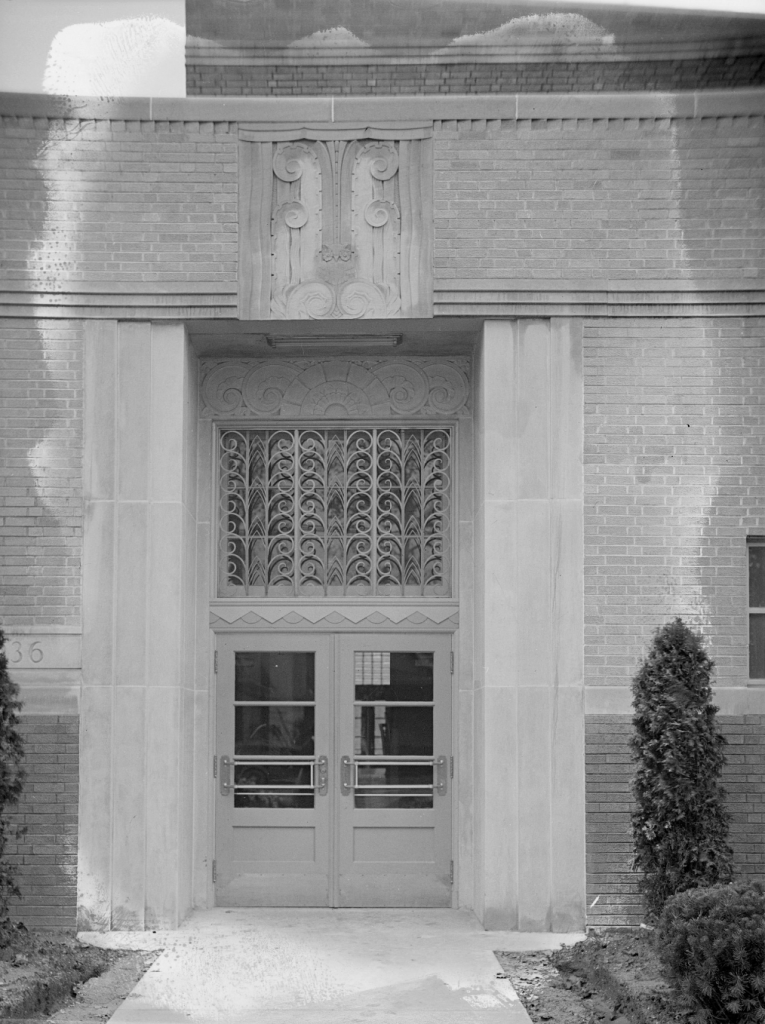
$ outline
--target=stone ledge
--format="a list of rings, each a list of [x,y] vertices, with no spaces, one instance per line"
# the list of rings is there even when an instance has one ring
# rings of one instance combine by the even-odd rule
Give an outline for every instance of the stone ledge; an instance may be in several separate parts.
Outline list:
[[[7,93],[0,94],[0,115],[71,120],[111,120],[193,122],[231,121],[235,122],[288,123],[305,120],[317,122],[427,118],[439,120],[622,118],[685,118],[765,115],[765,87],[727,90],[703,90],[671,93],[639,92],[608,93],[534,94],[352,97],[348,96],[266,97],[106,98]]]

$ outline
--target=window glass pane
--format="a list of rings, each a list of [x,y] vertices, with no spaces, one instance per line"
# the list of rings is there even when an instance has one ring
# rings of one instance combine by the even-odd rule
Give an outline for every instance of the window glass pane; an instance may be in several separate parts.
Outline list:
[[[314,701],[314,654],[298,652],[235,652],[235,701]]]
[[[355,714],[354,733],[354,751],[355,755],[424,756],[433,756],[433,707],[406,707],[358,706],[353,709]]]
[[[765,614],[752,614],[750,618],[750,635],[749,650],[750,678],[757,679],[765,679]]]
[[[314,706],[240,706],[235,708],[235,755],[312,755],[314,751]]]
[[[354,679],[356,700],[371,701],[433,701],[433,652],[418,653],[414,652],[354,652]]]
[[[765,608],[765,545],[749,545],[749,607]]]

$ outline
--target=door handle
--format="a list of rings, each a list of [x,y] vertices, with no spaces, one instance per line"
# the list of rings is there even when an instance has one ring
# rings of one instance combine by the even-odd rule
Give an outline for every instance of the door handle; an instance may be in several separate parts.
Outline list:
[[[434,771],[433,784],[413,785],[409,784],[402,787],[381,785],[367,785],[361,788],[372,788],[376,790],[387,788],[424,790],[431,789],[435,794],[442,795],[447,793],[448,785],[447,781],[448,775],[447,767],[449,762],[447,757],[443,755],[423,764],[432,764]],[[342,795],[349,795],[358,785],[358,763],[353,761],[348,755],[341,757],[341,767],[340,778]],[[391,761],[386,763],[399,764],[418,764],[421,762]],[[380,761],[381,765],[385,765],[386,761]]]
[[[327,795],[328,789],[328,756],[322,755],[317,759],[316,766],[316,791],[318,795]]]
[[[231,776],[231,769],[232,759],[227,756],[221,756],[220,761],[220,793],[226,797],[232,791]]]
[[[440,756],[434,760],[436,775],[434,790],[438,795],[445,795],[447,791],[447,758],[444,756]]]

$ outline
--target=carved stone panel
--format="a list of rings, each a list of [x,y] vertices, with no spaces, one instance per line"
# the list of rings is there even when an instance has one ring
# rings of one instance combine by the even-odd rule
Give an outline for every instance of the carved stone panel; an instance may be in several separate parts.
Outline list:
[[[430,127],[369,129],[357,126],[334,126],[325,130],[304,128],[289,132],[242,130],[240,134],[240,317],[246,319],[341,319],[415,317],[432,316],[432,171]]]
[[[336,358],[201,360],[201,415],[205,417],[244,419],[258,417],[293,419],[462,416],[469,413],[469,358],[460,356],[444,357],[401,357],[392,359],[355,357]]]

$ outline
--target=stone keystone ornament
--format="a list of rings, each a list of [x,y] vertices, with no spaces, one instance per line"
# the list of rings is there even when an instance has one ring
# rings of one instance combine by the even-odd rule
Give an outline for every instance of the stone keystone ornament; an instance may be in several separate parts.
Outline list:
[[[241,190],[240,195],[240,277],[239,314],[242,319],[352,319],[432,316],[432,184],[431,125],[366,127],[355,125],[335,125],[282,131],[241,128],[240,135]]]

